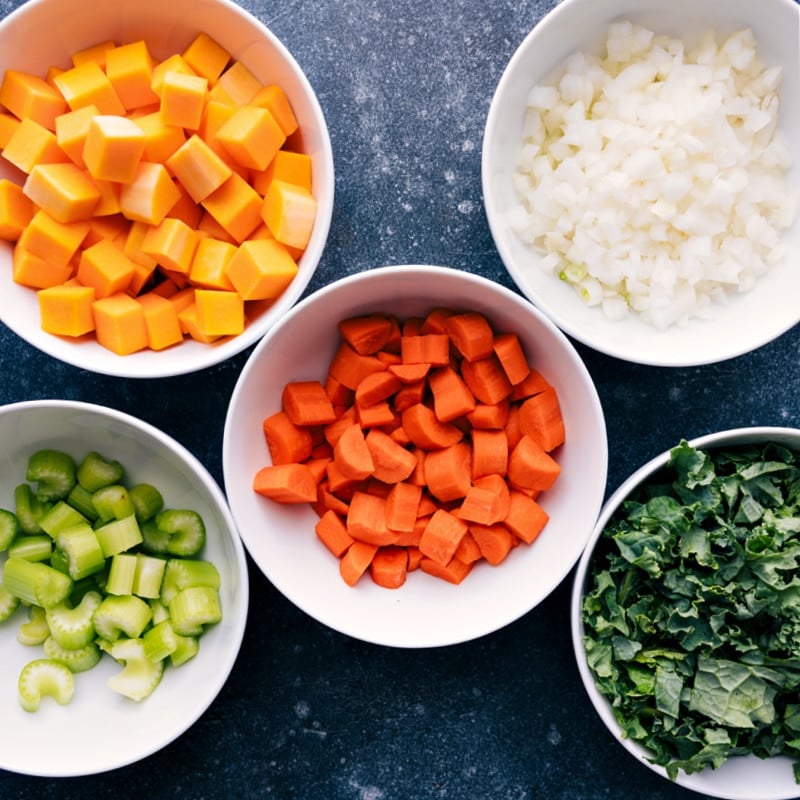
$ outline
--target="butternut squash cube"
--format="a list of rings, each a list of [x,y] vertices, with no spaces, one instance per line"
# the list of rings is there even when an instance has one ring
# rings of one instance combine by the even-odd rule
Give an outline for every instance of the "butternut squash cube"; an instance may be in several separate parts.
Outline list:
[[[97,107],[92,104],[73,111],[68,111],[56,117],[55,122],[56,143],[67,155],[71,161],[81,167],[85,167],[85,162],[83,156],[83,151],[91,120],[99,113]]]
[[[243,242],[261,221],[261,213],[262,199],[249,183],[236,172],[233,172],[229,178],[217,189],[205,198],[201,204],[237,243]]]
[[[119,355],[127,355],[148,347],[148,336],[143,307],[137,300],[124,293],[119,293],[108,297],[97,299],[92,304],[95,323],[95,332],[98,343],[104,347]]]
[[[23,186],[24,194],[58,221],[66,223],[88,218],[97,206],[101,197],[100,193],[96,185],[82,169],[72,162],[34,165]]]
[[[206,105],[198,134],[203,141],[216,153],[225,159],[229,157],[222,143],[217,140],[217,132],[238,109],[231,104],[209,99]]]
[[[197,228],[199,233],[216,239],[234,244],[238,244],[234,238],[215,220],[213,216],[204,210]],[[251,234],[246,238],[250,238]]]
[[[308,154],[286,150],[279,150],[265,170],[251,172],[251,183],[258,193],[264,196],[268,190],[270,182],[274,179],[281,180],[304,187],[310,192],[312,188],[312,159]]]
[[[89,231],[90,227],[89,222],[84,220],[67,223],[59,222],[42,209],[38,209],[19,237],[18,245],[28,250],[54,266],[62,267],[68,264],[78,250]]]
[[[241,62],[237,60],[232,63],[221,75],[209,92],[209,100],[216,100],[237,107],[247,104],[255,95],[262,86],[261,81]]]
[[[153,64],[153,59],[144,40],[139,40],[112,48],[106,52],[106,74],[127,111],[158,103],[158,96],[151,87]]]
[[[218,335],[206,335],[199,327],[197,317],[197,306],[193,300],[191,304],[182,309],[178,312],[180,324],[183,331],[196,341],[205,344],[210,344],[222,337]]]
[[[80,258],[76,277],[81,284],[93,287],[96,298],[104,298],[126,290],[136,270],[136,264],[126,256],[122,249],[109,240],[101,240],[82,251]]]
[[[309,190],[301,186],[280,180],[272,180],[264,199],[262,210],[262,218],[278,241],[290,247],[303,249],[307,246],[313,229],[318,204]]]
[[[32,119],[53,132],[56,117],[67,110],[67,104],[63,96],[41,77],[19,70],[8,69],[4,74],[0,89],[0,104],[19,119],[27,118]]]
[[[12,259],[12,278],[18,284],[35,289],[41,289],[62,284],[72,276],[72,263],[57,264],[33,253],[27,248],[18,244],[13,250]]]
[[[191,228],[197,230],[202,216],[204,212],[200,206],[192,199],[179,181],[173,180],[174,184],[178,190],[180,195],[178,200],[169,211],[169,216],[175,217],[182,220]]]
[[[154,258],[161,266],[184,275],[189,274],[194,253],[198,243],[198,233],[178,218],[166,217],[161,223],[150,227],[145,235],[141,246],[144,253]]]
[[[92,213],[94,217],[100,217],[119,214],[121,210],[120,199],[121,184],[113,181],[97,180],[90,177],[86,172],[87,176],[92,180],[100,195],[100,200]]]
[[[269,110],[287,138],[298,130],[299,124],[288,97],[282,87],[275,84],[262,86],[248,104],[263,107]]]
[[[226,271],[227,277],[244,300],[252,300],[275,299],[286,289],[298,272],[297,264],[284,247],[274,239],[258,239],[244,241],[239,247],[235,255],[228,264]]]
[[[152,162],[166,164],[167,160],[181,147],[187,138],[183,128],[178,126],[165,124],[161,116],[160,110],[156,110],[135,118],[136,124],[145,132],[145,146],[143,156],[145,160]]]
[[[0,239],[13,242],[17,240],[34,215],[34,206],[32,202],[24,193],[19,185],[5,178],[0,178]]]
[[[0,110],[0,150],[5,148],[14,132],[20,123],[20,119],[13,114]]]
[[[144,254],[141,249],[142,242],[150,226],[148,222],[132,221],[129,228],[123,247],[123,252],[133,261],[139,265],[148,268],[151,273],[156,268],[157,264],[156,260],[151,256]]]
[[[195,75],[191,75],[175,70],[168,70],[163,77],[160,93],[160,111],[162,120],[165,124],[172,125],[195,131],[200,127],[208,89],[208,82],[206,78]]]
[[[164,297],[153,292],[148,292],[136,298],[143,308],[145,324],[148,336],[148,345],[150,349],[158,351],[177,344],[183,341],[183,334],[175,305]]]
[[[125,108],[104,70],[96,61],[90,60],[66,70],[57,75],[53,79],[56,86],[65,99],[69,107],[74,110],[89,105],[95,105],[101,115],[125,115]]]
[[[84,64],[92,62],[98,65],[101,69],[105,69],[107,64],[107,55],[108,51],[113,49],[116,45],[115,41],[111,40],[105,40],[77,51],[72,54],[71,59],[73,66],[80,66]]]
[[[222,126],[217,132],[217,139],[236,162],[248,168],[259,170],[264,170],[287,139],[285,134],[268,109],[255,106],[244,106],[236,111]]]
[[[132,120],[124,116],[100,114],[92,117],[87,134],[83,154],[84,160],[89,173],[96,179],[117,181],[123,183],[130,183],[135,175],[145,147],[145,135],[141,128]]]
[[[55,134],[31,118],[23,118],[16,127],[5,147],[2,154],[7,161],[25,173],[29,173],[36,164],[45,163],[65,162],[69,160],[67,156],[58,145]]]
[[[244,330],[244,302],[241,296],[235,291],[214,290],[197,288],[195,292],[195,300],[197,324],[201,332],[206,336],[218,336],[237,335]]]
[[[188,75],[194,75],[196,74],[183,58],[181,54],[176,53],[159,62],[155,63],[153,67],[151,86],[152,90],[160,97],[164,77],[167,72],[174,71],[181,72]]]
[[[166,165],[178,180],[195,203],[199,203],[220,186],[231,176],[232,170],[197,134],[193,134],[168,160]]]
[[[236,253],[237,249],[236,245],[210,236],[205,236],[200,239],[194,255],[189,275],[191,282],[198,287],[226,290],[234,290],[234,286],[226,274],[227,265]]]
[[[131,180],[120,187],[120,209],[128,219],[157,226],[167,215],[180,198],[180,193],[164,165],[147,161],[140,161]]]
[[[88,220],[90,228],[80,247],[86,248],[101,240],[108,240],[123,248],[126,240],[131,223],[120,214],[99,215],[96,213]]]
[[[78,337],[94,331],[95,327],[93,310],[94,292],[93,288],[74,284],[63,284],[39,290],[37,294],[41,328],[50,334],[72,337]]]
[[[230,59],[229,52],[205,32],[200,32],[183,52],[182,57],[195,73],[207,79],[210,86],[216,82],[226,67]]]

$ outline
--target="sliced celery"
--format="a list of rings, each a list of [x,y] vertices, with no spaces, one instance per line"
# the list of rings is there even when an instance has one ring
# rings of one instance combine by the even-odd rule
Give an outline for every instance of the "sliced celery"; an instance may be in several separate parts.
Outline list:
[[[167,542],[166,547],[167,553],[178,556],[189,557],[198,554],[204,546],[206,535],[205,526],[201,516],[196,511],[188,509],[164,509],[157,514],[155,518],[159,530],[169,533],[170,537]]]
[[[29,561],[45,561],[49,559],[52,553],[53,547],[53,542],[49,535],[45,534],[35,534],[31,535],[24,535],[18,536],[8,550],[9,557],[19,557]]]
[[[167,607],[160,599],[152,599],[148,600],[152,613],[151,625],[155,626],[166,619],[169,619],[169,612]]]
[[[178,648],[178,634],[176,634],[169,620],[165,619],[147,630],[142,637],[144,648],[144,653],[147,658],[152,661],[160,661],[170,656]]]
[[[177,646],[174,652],[169,656],[172,666],[178,667],[184,664],[195,656],[199,651],[199,641],[198,637],[192,636],[177,636]]]
[[[138,638],[116,640],[111,646],[108,651],[115,660],[124,663],[123,669],[109,678],[108,685],[113,690],[134,701],[141,701],[150,695],[158,685],[163,675],[164,661],[152,661],[146,657],[142,640]]]
[[[46,611],[41,607],[37,605],[30,605],[28,608],[28,620],[20,625],[17,634],[17,641],[21,644],[27,646],[34,646],[41,645],[48,637],[50,633],[46,618]]]
[[[154,556],[138,553],[136,557],[136,568],[132,593],[138,596],[149,599],[159,598],[166,566],[165,559]]]
[[[98,519],[98,514],[93,503],[93,494],[78,483],[77,482],[67,497],[66,500],[73,508],[84,516],[88,520],[93,523]]]
[[[161,601],[168,605],[178,592],[193,586],[207,586],[218,590],[221,584],[219,572],[214,564],[208,560],[171,558],[167,563],[162,584]]]
[[[115,595],[133,595],[134,583],[137,567],[137,555],[133,553],[118,553],[112,556],[105,589],[108,594]]]
[[[27,712],[34,712],[38,710],[42,698],[46,696],[52,697],[59,705],[65,705],[71,702],[74,692],[74,677],[72,671],[61,663],[45,658],[33,660],[24,666],[19,675],[18,686],[20,703]]]
[[[72,579],[67,575],[42,562],[31,562],[21,558],[15,557],[7,559],[3,567],[3,576],[2,581],[8,590],[22,601],[48,608],[57,605],[67,598],[71,590],[73,583]]]
[[[218,623],[222,617],[222,613],[218,590],[211,587],[204,586],[193,586],[178,592],[169,604],[170,619],[175,632],[182,635],[196,635],[203,630],[204,626]]]
[[[140,529],[142,536],[142,549],[151,554],[158,555],[168,555],[167,545],[172,534],[159,529],[154,518],[151,518],[144,521],[140,524]]]
[[[72,649],[63,647],[54,637],[50,635],[43,644],[43,650],[46,657],[69,668],[71,672],[75,673],[88,671],[100,661],[102,653],[96,643],[91,642],[82,647]]]
[[[142,542],[142,534],[134,514],[130,515],[121,519],[116,519],[106,523],[94,530],[102,548],[104,555],[108,557],[129,550]]]
[[[0,552],[8,550],[16,538],[20,528],[16,515],[9,510],[0,508]]]
[[[36,497],[43,502],[52,502],[66,498],[76,482],[76,467],[74,459],[68,454],[62,451],[46,448],[34,453],[29,457],[26,474],[26,479],[37,484]]]
[[[46,610],[46,619],[52,638],[62,647],[66,649],[75,649],[84,647],[96,637],[93,621],[93,617],[103,598],[96,590],[85,593],[79,604],[72,609],[65,602]]]
[[[43,515],[39,521],[40,528],[53,539],[57,538],[58,533],[66,528],[73,527],[79,524],[88,524],[89,520],[67,502],[63,500],[58,500]]]
[[[0,622],[3,622],[11,617],[18,607],[20,602],[19,598],[13,594],[0,582]]]
[[[141,523],[151,519],[164,508],[164,501],[162,495],[156,487],[146,483],[139,483],[129,489],[129,496],[134,506],[137,520]]]
[[[126,637],[135,638],[141,636],[152,618],[152,611],[147,602],[133,595],[118,596],[106,595],[92,616],[95,630],[98,636],[110,642],[116,641],[124,633]]]
[[[119,461],[107,459],[96,451],[91,451],[82,459],[77,468],[77,482],[86,490],[93,493],[104,487],[121,483],[124,476],[124,468]]]
[[[103,522],[122,519],[126,517],[135,515],[135,508],[126,488],[118,483],[98,489],[92,496],[92,501],[99,518]]]
[[[73,580],[79,580],[102,570],[105,566],[105,554],[98,535],[86,521],[77,525],[63,529],[58,534],[56,540],[57,549],[65,554],[67,561],[68,573]]]
[[[30,485],[25,482],[17,486],[14,493],[15,507],[15,512],[21,532],[25,534],[41,534],[42,532],[39,521],[50,505],[37,498]]]

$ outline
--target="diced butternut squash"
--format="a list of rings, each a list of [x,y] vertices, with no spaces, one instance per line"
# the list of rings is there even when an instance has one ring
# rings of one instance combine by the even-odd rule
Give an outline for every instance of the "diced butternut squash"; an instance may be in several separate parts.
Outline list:
[[[209,85],[213,85],[218,79],[230,60],[230,54],[214,39],[205,32],[200,32],[182,53],[183,59],[195,73],[207,79]]]
[[[206,144],[219,155],[227,158],[228,154],[221,142],[217,138],[217,132],[236,111],[236,107],[229,103],[209,99],[206,104],[200,129],[196,132]]]
[[[243,242],[227,266],[226,275],[244,300],[274,299],[282,293],[297,274],[298,266],[282,245],[273,239],[256,239]]]
[[[18,284],[35,289],[42,289],[62,284],[70,278],[73,271],[71,263],[56,263],[31,252],[28,248],[18,245],[13,249],[12,260],[12,278]]]
[[[14,115],[8,112],[0,110],[0,151],[6,147],[14,132],[20,124],[20,120]]]
[[[197,229],[204,212],[202,208],[190,197],[185,188],[178,180],[172,181],[180,194],[179,198],[169,211],[169,215],[180,219],[186,223],[190,228]]]
[[[264,197],[272,180],[277,179],[303,187],[310,192],[312,188],[312,163],[311,158],[308,154],[286,150],[279,150],[265,170],[251,172],[251,182],[256,191]]]
[[[4,74],[0,89],[0,104],[19,119],[32,119],[49,130],[54,131],[55,118],[67,110],[67,104],[63,96],[41,77],[23,71],[8,69]]]
[[[86,167],[83,155],[83,150],[91,121],[99,112],[96,106],[89,105],[78,109],[64,112],[55,118],[55,126],[56,142],[63,152],[76,164],[81,167]]]
[[[45,163],[65,162],[69,160],[67,155],[59,147],[54,133],[32,119],[28,118],[23,118],[13,132],[2,154],[7,161],[25,173],[29,173],[36,164]]]
[[[235,291],[214,290],[196,288],[195,293],[195,302],[198,328],[207,336],[222,336],[237,335],[244,330],[244,302],[241,296]]]
[[[160,224],[180,198],[180,192],[173,182],[165,166],[159,163],[144,161],[140,161],[137,165],[131,181],[123,184],[120,189],[120,209],[128,219],[152,225]]]
[[[189,130],[197,130],[200,126],[208,89],[208,79],[195,75],[191,75],[175,70],[168,70],[163,78],[160,90],[160,110],[162,121],[167,125],[173,125]]]
[[[28,249],[32,253],[46,260],[55,266],[67,265],[78,250],[89,231],[89,223],[85,221],[78,221],[70,223],[62,223],[56,220],[43,210],[39,209],[34,214],[30,222],[22,233],[18,241],[21,246]]]
[[[287,246],[302,249],[307,247],[313,228],[317,209],[316,200],[307,188],[279,180],[272,180],[263,203],[261,216],[276,239]]]
[[[275,83],[261,87],[248,104],[264,107],[269,110],[282,129],[286,137],[291,136],[299,127],[297,120],[288,97],[283,89]]]
[[[16,241],[30,222],[34,213],[34,207],[32,201],[23,193],[22,188],[12,181],[2,178],[0,182],[0,238],[9,241]]]
[[[192,339],[203,344],[210,344],[216,341],[221,337],[217,335],[206,335],[199,327],[197,319],[197,305],[193,302],[178,312],[182,330]]]
[[[87,63],[96,63],[101,69],[105,69],[107,64],[107,55],[108,51],[113,49],[116,45],[115,41],[109,39],[94,44],[73,53],[71,59],[73,66],[80,66]]]
[[[186,140],[186,135],[182,127],[171,125],[166,125],[158,109],[149,113],[136,117],[136,124],[141,128],[145,135],[145,144],[143,158],[148,161],[165,164],[167,161]]]
[[[209,100],[217,100],[237,107],[247,104],[261,88],[262,84],[250,70],[241,62],[237,60],[232,63],[220,76],[213,87],[209,91]]]
[[[183,335],[175,305],[167,299],[153,292],[148,292],[136,298],[143,308],[145,324],[148,336],[148,348],[158,351],[177,344],[183,341]]]
[[[93,305],[95,299],[94,290],[90,287],[77,284],[62,284],[39,290],[37,294],[41,326],[44,331],[56,335],[74,337],[82,336],[93,331],[95,327]]]
[[[54,77],[55,86],[60,91],[69,107],[74,110],[89,105],[95,105],[98,109],[99,113],[105,115],[125,115],[125,108],[104,70],[96,61],[90,60],[62,72]]]
[[[100,195],[100,199],[93,212],[93,217],[98,218],[106,216],[119,214],[121,212],[120,199],[121,184],[113,181],[99,180],[92,179],[87,170],[87,176],[93,183]]]
[[[233,238],[237,242],[242,243],[261,222],[261,213],[262,199],[246,180],[234,171],[221,186],[205,198],[202,205]]]
[[[38,164],[33,167],[23,186],[24,193],[38,206],[46,211],[56,220],[66,223],[88,218],[94,211],[100,201],[101,195],[96,185],[82,169],[72,162],[63,163]]]
[[[166,73],[171,71],[180,72],[189,75],[195,75],[194,70],[186,63],[181,54],[176,53],[154,64],[152,73],[151,86],[152,90],[160,97],[163,81]]]
[[[106,73],[116,93],[127,111],[158,103],[158,96],[151,88],[153,61],[145,40],[138,40],[106,50]]]
[[[111,296],[98,299],[93,302],[93,310],[97,342],[118,355],[127,355],[148,347],[148,336],[143,307],[138,301],[122,292]]]
[[[181,220],[170,217],[165,217],[160,224],[150,227],[145,235],[141,246],[144,253],[154,258],[161,266],[185,275],[189,274],[193,257],[198,241],[198,234]]]
[[[81,284],[94,288],[96,298],[104,298],[125,291],[136,271],[136,264],[126,256],[122,249],[118,247],[111,241],[104,239],[83,250],[80,257],[77,273],[77,278]]]
[[[128,183],[133,180],[145,147],[145,135],[141,128],[132,120],[124,116],[101,114],[92,117],[87,134],[83,154],[86,166],[93,178]]]
[[[200,239],[196,248],[189,275],[191,282],[197,286],[212,289],[235,290],[233,285],[226,273],[227,266],[237,252],[237,247],[232,243],[209,236]]]
[[[217,132],[217,139],[227,151],[232,159],[243,166],[258,170],[264,170],[284,143],[286,138],[285,134],[268,109],[254,106],[243,106],[236,111],[222,126]]]
[[[223,184],[232,175],[232,169],[195,133],[167,160],[166,164],[172,173],[180,182],[195,203],[200,203]]]

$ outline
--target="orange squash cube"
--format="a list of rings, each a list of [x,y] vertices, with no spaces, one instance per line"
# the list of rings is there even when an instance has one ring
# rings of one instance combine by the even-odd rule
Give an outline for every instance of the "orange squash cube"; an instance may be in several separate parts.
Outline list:
[[[73,269],[71,263],[57,263],[33,253],[27,248],[18,244],[13,250],[12,259],[12,278],[18,284],[35,289],[46,288],[62,284],[71,277]]]
[[[316,200],[307,188],[279,180],[272,180],[264,199],[262,210],[262,218],[278,241],[290,247],[304,249],[307,245],[313,230],[317,208]]]
[[[163,164],[146,161],[140,161],[131,180],[120,187],[120,209],[128,219],[157,226],[167,215],[180,198],[180,192]]]
[[[0,104],[19,119],[30,118],[53,132],[56,117],[67,110],[67,104],[63,96],[41,77],[18,70],[8,69],[4,74],[0,89]]]
[[[122,249],[110,241],[104,239],[83,250],[81,254],[76,277],[81,284],[92,287],[95,291],[96,298],[103,298],[126,290],[136,271],[136,264],[126,256]]]
[[[91,120],[99,113],[97,107],[92,104],[73,111],[68,111],[56,117],[55,122],[56,141],[58,145],[74,163],[81,167],[85,167],[85,162],[83,156],[83,151]]]
[[[235,291],[204,289],[197,288],[195,292],[195,301],[197,324],[200,331],[207,337],[216,336],[239,335],[244,329],[244,302],[241,296]]]
[[[243,242],[261,222],[261,213],[262,199],[249,183],[236,172],[233,172],[229,178],[217,189],[205,198],[201,204],[237,243]]]
[[[158,103],[158,96],[151,87],[153,64],[153,59],[144,40],[139,40],[112,48],[105,53],[106,63],[106,74],[127,111]]]
[[[4,159],[23,172],[29,173],[36,164],[45,163],[65,162],[69,160],[67,155],[59,147],[54,133],[37,122],[29,118],[23,118],[14,130],[2,153]]]
[[[268,109],[255,106],[244,106],[236,111],[222,126],[217,132],[216,137],[234,161],[248,168],[259,170],[265,169],[285,142],[286,138],[285,134]]]
[[[162,121],[167,125],[172,125],[195,131],[200,127],[208,89],[208,82],[206,78],[195,75],[191,75],[175,70],[169,70],[164,74],[160,91],[160,112]]]
[[[148,337],[143,306],[136,300],[123,292],[108,297],[96,299],[92,305],[95,322],[95,332],[98,343],[104,347],[119,355],[127,355],[148,347]]]
[[[90,227],[89,222],[84,220],[68,223],[63,223],[56,220],[42,209],[38,209],[19,237],[18,244],[53,265],[59,267],[67,265],[76,253],[87,235]]]
[[[209,236],[205,236],[200,239],[194,255],[189,275],[191,282],[197,286],[212,289],[233,290],[234,286],[226,274],[227,265],[236,254],[237,246],[231,243]]]
[[[205,32],[200,32],[183,52],[182,57],[195,73],[207,79],[210,86],[216,82],[224,70],[230,60],[230,53],[215,40]]]
[[[256,239],[243,242],[227,266],[226,275],[244,300],[254,300],[275,299],[286,289],[298,272],[298,265],[282,245],[274,239]]]
[[[88,218],[93,213],[101,198],[100,192],[95,184],[83,170],[72,162],[59,163],[38,164],[33,167],[23,186],[24,193],[38,206],[46,211],[56,220],[66,223]]]
[[[178,180],[195,203],[200,203],[210,194],[221,186],[232,175],[232,170],[197,134],[193,134],[167,161],[167,167]]]
[[[283,89],[275,83],[261,87],[248,104],[263,107],[269,110],[287,137],[291,136],[298,129],[299,125],[288,97]]]
[[[145,135],[145,144],[143,159],[152,162],[166,164],[167,160],[180,148],[186,140],[186,134],[182,128],[178,126],[165,124],[161,116],[160,110],[156,110],[136,117],[135,122],[143,131]]]
[[[39,290],[37,294],[41,328],[50,334],[72,337],[82,336],[93,331],[95,327],[93,310],[94,292],[93,288],[74,284],[63,284]]]
[[[150,349],[158,351],[177,344],[183,341],[183,335],[175,305],[167,299],[153,292],[148,292],[136,298],[143,308],[145,324],[148,336],[148,345]]]
[[[262,84],[254,74],[241,62],[237,60],[232,63],[221,75],[209,92],[209,100],[216,100],[237,107],[245,105],[256,95]]]
[[[198,233],[181,220],[166,216],[161,223],[150,227],[147,231],[142,242],[142,252],[154,258],[162,267],[184,275],[189,274],[194,253],[198,243]]]
[[[92,118],[87,132],[83,155],[86,166],[92,176],[97,179],[128,183],[133,180],[145,147],[145,134],[135,122],[124,116],[100,114]]]
[[[53,77],[55,85],[65,99],[69,107],[74,110],[89,105],[96,105],[100,114],[113,115],[125,115],[125,108],[104,70],[96,61],[90,60],[66,70]]]
[[[17,240],[34,215],[34,206],[32,202],[24,193],[19,185],[3,177],[0,181],[0,239],[12,242]]]

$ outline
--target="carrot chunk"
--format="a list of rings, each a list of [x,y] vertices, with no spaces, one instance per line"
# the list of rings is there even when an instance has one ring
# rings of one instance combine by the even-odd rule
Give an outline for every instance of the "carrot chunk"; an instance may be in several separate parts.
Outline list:
[[[486,561],[493,566],[499,565],[506,557],[513,547],[513,537],[510,531],[502,524],[483,525],[479,524],[471,524],[469,529]]]
[[[335,557],[341,558],[354,541],[347,531],[346,525],[339,514],[329,508],[322,515],[315,525],[315,532],[320,540]]]
[[[472,563],[466,563],[454,557],[447,565],[442,565],[434,559],[425,557],[424,554],[419,563],[419,568],[424,572],[434,577],[440,578],[450,583],[457,585],[463,582],[463,581],[471,571]]]
[[[469,529],[467,523],[445,509],[438,509],[430,518],[422,534],[419,547],[424,556],[431,559],[441,566],[445,566],[451,561],[461,539]]]
[[[413,531],[418,517],[418,513],[422,496],[422,487],[402,480],[393,485],[386,499],[386,519],[388,528],[395,531],[409,532]],[[413,461],[416,465],[416,457]]]
[[[431,451],[427,455],[425,461],[425,477],[430,493],[439,500],[445,502],[464,498],[469,490],[471,483],[471,448],[467,442],[459,442],[450,446]]]
[[[362,541],[354,541],[339,561],[339,565],[340,575],[347,585],[353,587],[368,569],[371,562],[379,547]]]
[[[375,465],[363,431],[359,424],[355,423],[345,428],[334,446],[334,462],[344,476],[353,480],[361,480],[373,474]]]
[[[465,361],[462,365],[462,376],[465,382],[477,400],[484,403],[491,404],[499,403],[511,395],[513,388],[496,357],[492,356],[474,361]]]
[[[376,479],[388,484],[399,484],[410,476],[417,464],[416,458],[411,452],[400,445],[389,435],[378,428],[373,428],[365,435],[365,442],[371,456],[373,465],[372,474]]]
[[[523,382],[529,375],[531,370],[521,344],[517,335],[513,333],[502,333],[493,337],[493,350],[510,383],[515,386]]]
[[[524,493],[511,489],[510,494],[509,512],[504,522],[507,528],[516,536],[527,544],[531,544],[543,529],[549,520],[549,516],[539,503]]]
[[[510,481],[514,484],[527,489],[538,490],[545,490],[551,488],[560,473],[560,465],[531,437],[524,434],[520,440],[511,452],[509,458],[508,473]]]
[[[465,383],[455,370],[450,365],[433,369],[428,376],[428,382],[433,398],[434,410],[437,418],[443,422],[450,422],[474,410],[476,403],[474,396]]]
[[[349,534],[354,539],[377,546],[395,544],[396,534],[386,526],[386,499],[382,497],[362,491],[355,491],[349,505],[346,521],[346,526]]]
[[[450,363],[449,338],[446,334],[427,334],[410,336],[404,334],[401,338],[401,356],[404,364],[426,364],[442,366]]]
[[[282,406],[287,415],[295,425],[306,426],[326,425],[336,420],[336,415],[333,405],[328,397],[322,384],[318,381],[295,381],[287,383],[282,392]]]
[[[262,423],[263,432],[273,464],[285,464],[304,461],[310,457],[312,449],[312,436],[309,430],[294,425],[285,411],[280,411],[265,418]]]
[[[313,472],[306,464],[290,463],[289,464],[269,465],[261,468],[254,477],[253,488],[257,493],[281,503],[290,504],[308,503],[316,501],[317,495],[317,481]]]
[[[377,585],[390,589],[396,589],[403,585],[406,580],[408,565],[408,555],[405,547],[391,546],[380,547],[374,555],[370,564],[370,573],[373,580]]]
[[[402,411],[402,424],[414,444],[422,449],[431,450],[448,447],[463,439],[463,432],[457,427],[451,423],[444,423],[439,420],[432,409],[420,402]]]
[[[549,452],[565,442],[565,429],[558,398],[554,389],[550,387],[543,391],[525,400],[520,407],[519,423],[521,432],[533,438],[545,451]]]
[[[445,330],[456,349],[466,361],[474,361],[487,358],[492,354],[494,343],[494,334],[487,320],[483,315],[476,312],[466,312],[448,316],[444,322]]]

